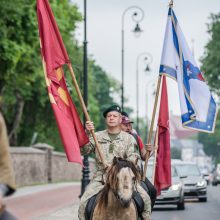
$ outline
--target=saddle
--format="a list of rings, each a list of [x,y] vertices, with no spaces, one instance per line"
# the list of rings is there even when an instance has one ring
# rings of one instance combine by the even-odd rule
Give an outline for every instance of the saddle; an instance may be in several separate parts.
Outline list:
[[[86,206],[85,213],[85,220],[92,220],[93,214],[94,211],[97,203],[97,198],[100,192],[96,194],[89,199]],[[134,190],[132,198],[135,204],[138,215],[138,219],[142,219],[142,214],[144,207],[144,202],[139,193],[135,191]]]

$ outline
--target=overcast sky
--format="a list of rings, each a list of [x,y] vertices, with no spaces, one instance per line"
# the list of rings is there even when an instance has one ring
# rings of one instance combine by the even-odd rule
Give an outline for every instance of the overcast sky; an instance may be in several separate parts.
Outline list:
[[[138,66],[140,78],[139,83],[140,91],[139,104],[140,116],[145,117],[148,111],[148,117],[152,114],[153,102],[152,92],[153,90],[152,84],[157,81],[159,67],[166,23],[167,19],[168,5],[169,1],[162,0],[87,0],[87,25],[88,53],[93,56],[97,63],[109,74],[121,82],[121,37],[122,15],[126,8],[135,5],[141,7],[145,13],[144,18],[140,25],[144,31],[139,38],[135,38],[131,30],[135,27],[131,17],[133,11],[131,10],[126,13],[124,21],[125,23],[125,56],[125,75],[124,94],[129,99],[127,106],[132,107],[135,111],[132,116],[136,116],[136,60],[138,55],[143,52],[147,52],[151,54],[153,58],[151,66],[151,72],[147,74],[143,71],[145,66],[141,59]],[[183,32],[190,47],[194,49],[194,54],[198,65],[200,65],[199,60],[204,52],[204,48],[210,36],[207,33],[207,24],[210,13],[216,13],[220,12],[220,0],[174,0],[174,10]],[[180,114],[177,86],[175,82],[170,79],[168,83],[169,101],[170,110],[175,114]],[[76,38],[81,42],[83,41],[83,25],[79,25]],[[81,12],[83,13],[83,0],[71,0],[79,6]]]

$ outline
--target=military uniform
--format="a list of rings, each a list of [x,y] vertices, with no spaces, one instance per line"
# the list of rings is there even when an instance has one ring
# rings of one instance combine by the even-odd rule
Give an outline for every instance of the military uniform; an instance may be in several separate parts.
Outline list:
[[[1,112],[0,113],[0,192],[4,198],[4,196],[6,196],[10,195],[14,192],[16,188],[14,176],[13,169],[11,162],[11,160],[9,150],[9,145],[7,131],[4,119]],[[15,219],[14,217],[9,214],[1,204],[0,205],[0,219],[6,219],[6,217],[8,217],[7,219]]]
[[[0,184],[5,184],[8,188],[6,195],[10,195],[11,194],[15,191],[16,187],[15,182],[13,169],[10,156],[9,149],[9,144],[8,140],[7,131],[4,119],[0,111],[0,175]]]
[[[129,160],[134,162],[139,157],[138,153],[134,153],[135,139],[131,135],[125,132],[121,131],[113,141],[108,134],[107,130],[96,132],[96,136],[99,143],[104,156],[105,162],[106,160],[107,165],[111,165],[113,160],[114,156],[119,157],[126,158]],[[104,186],[102,182],[103,179],[104,169],[103,165],[101,161],[98,153],[94,145],[94,140],[90,136],[90,144],[86,145],[80,149],[83,155],[91,153],[96,153],[96,161],[97,169],[91,181],[81,199],[79,209],[78,215],[80,220],[85,220],[85,208],[89,198],[98,193]],[[151,203],[150,199],[148,195],[138,183],[137,190],[143,199],[145,204],[144,209],[143,216],[145,220],[150,220],[151,210]]]

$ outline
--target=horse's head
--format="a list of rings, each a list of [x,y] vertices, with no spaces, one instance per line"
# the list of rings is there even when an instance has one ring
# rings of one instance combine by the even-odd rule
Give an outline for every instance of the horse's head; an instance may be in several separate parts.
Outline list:
[[[139,172],[138,171],[133,163],[127,160],[120,158],[116,158],[116,156],[113,160],[113,163],[107,172],[106,181],[107,186],[111,189],[116,197],[120,202],[123,207],[128,207],[131,201],[133,192],[134,191],[134,187],[136,183],[140,178]]]

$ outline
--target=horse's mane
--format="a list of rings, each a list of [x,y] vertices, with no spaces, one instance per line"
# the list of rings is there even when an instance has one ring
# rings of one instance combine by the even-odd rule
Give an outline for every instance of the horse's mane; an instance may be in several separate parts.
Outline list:
[[[123,168],[127,167],[131,169],[134,174],[135,178],[135,185],[137,181],[140,180],[140,175],[138,171],[133,162],[126,160],[126,159],[114,157],[113,162],[113,163],[110,168],[106,175],[106,179],[104,188],[103,189],[100,194],[98,206],[98,210],[100,211],[106,208],[107,207],[108,199],[108,194],[110,189],[111,189],[116,192],[118,183],[117,175],[120,171]]]

